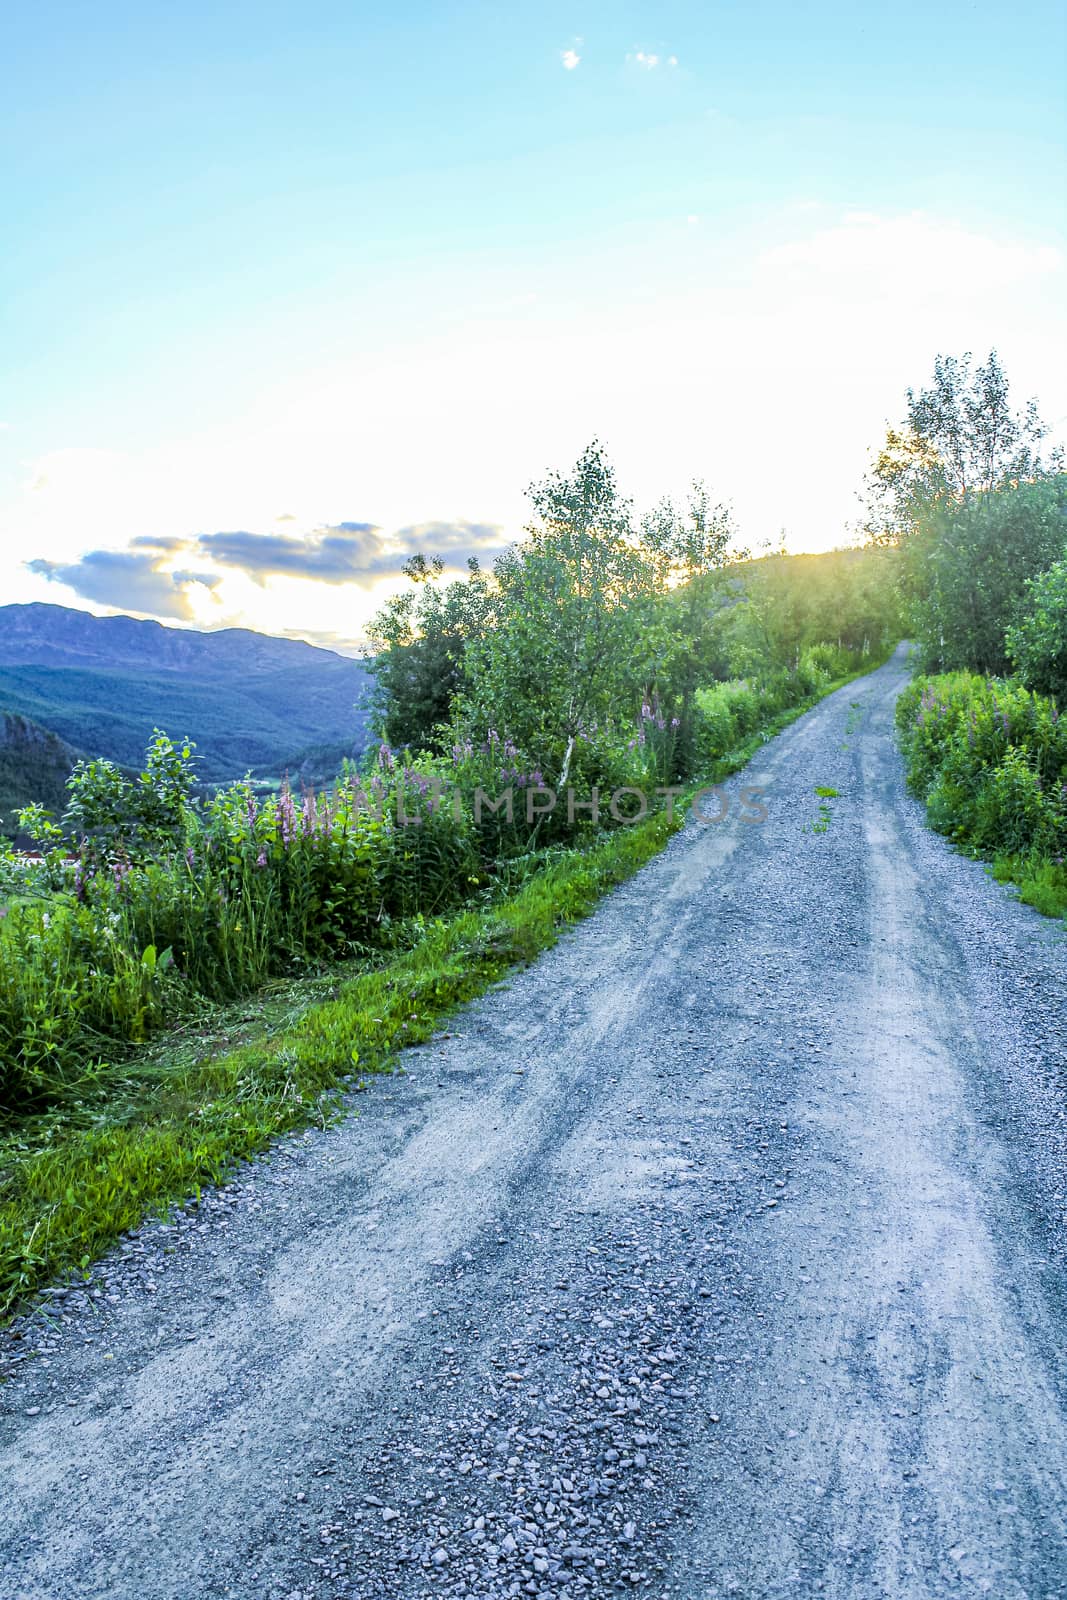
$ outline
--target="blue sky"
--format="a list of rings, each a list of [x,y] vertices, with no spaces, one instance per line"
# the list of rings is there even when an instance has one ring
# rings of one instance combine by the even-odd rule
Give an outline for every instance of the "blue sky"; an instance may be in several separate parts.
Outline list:
[[[1064,16],[1061,6],[756,4],[627,6],[55,5],[46,2],[7,17],[3,68],[4,225],[0,267],[0,563],[6,597],[138,610],[170,620],[354,639],[410,547],[490,553],[522,527],[525,485],[602,436],[639,507],[699,475],[732,501],[750,543],[787,531],[794,548],[826,548],[845,537],[869,450],[941,351],[999,348],[1020,400],[1036,392],[1044,415],[1064,430]],[[219,533],[243,534],[248,563],[218,563]],[[324,561],[348,537],[351,559]]]

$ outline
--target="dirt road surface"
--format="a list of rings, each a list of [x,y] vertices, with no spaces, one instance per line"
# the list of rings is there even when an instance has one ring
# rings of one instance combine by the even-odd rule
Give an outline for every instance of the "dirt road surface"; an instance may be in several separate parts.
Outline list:
[[[229,1187],[167,1224],[151,1224],[103,1264],[90,1291],[63,1294],[0,1340],[10,1380],[0,1388],[0,1594],[7,1600],[356,1600],[637,1595],[686,1600],[820,1596],[1047,1600],[1067,1596],[1067,1369],[1063,1239],[1067,1195],[1067,930],[1025,908],[927,831],[903,790],[891,714],[908,669],[901,655],[803,717],[727,787],[735,801],[725,822],[692,826],[537,964],[455,1018],[449,1036],[408,1055],[406,1073],[375,1081],[340,1128],[285,1140]],[[736,799],[741,782],[766,788],[767,821],[743,822]]]

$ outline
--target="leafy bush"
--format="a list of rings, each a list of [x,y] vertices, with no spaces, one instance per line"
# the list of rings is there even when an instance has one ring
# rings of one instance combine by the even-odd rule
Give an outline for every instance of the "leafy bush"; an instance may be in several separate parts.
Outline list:
[[[696,738],[699,762],[707,768],[730,746],[741,741],[754,731],[760,719],[759,692],[741,679],[715,685],[697,692],[697,721]]]
[[[426,758],[417,769],[383,745],[367,774],[348,773],[329,793],[295,796],[286,788],[261,803],[247,782],[232,785],[204,803],[193,798],[191,745],[177,747],[157,733],[140,777],[132,781],[106,761],[81,764],[71,776],[63,829],[37,806],[24,811],[21,824],[49,850],[36,867],[8,855],[0,911],[0,1113],[46,1103],[71,1075],[204,1003],[234,999],[273,978],[407,941],[409,928],[530,878],[564,838],[572,846],[597,837],[611,813],[569,820],[563,796],[543,826],[526,818],[525,797],[544,782],[511,742],[491,731],[480,748],[456,747],[451,757]],[[635,781],[649,768],[635,753],[592,730],[577,738],[572,778],[581,799],[587,777]],[[510,788],[512,813],[491,806]]]
[[[1067,908],[1067,723],[1051,700],[1035,694],[1015,680],[986,679],[968,672],[916,679],[899,698],[896,712],[898,732],[912,790],[926,801],[931,825],[981,854],[1012,860],[1012,877],[1042,882],[1043,910],[1051,904]]]
[[[861,663],[861,653],[829,642],[821,642],[809,646],[800,653],[799,670],[812,675],[821,687],[854,671]]]

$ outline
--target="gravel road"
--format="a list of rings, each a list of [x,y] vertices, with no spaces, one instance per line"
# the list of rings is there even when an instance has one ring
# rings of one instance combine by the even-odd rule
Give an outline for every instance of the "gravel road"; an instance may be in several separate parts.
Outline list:
[[[288,1139],[197,1208],[141,1230],[102,1264],[90,1290],[59,1293],[0,1340],[0,1594],[4,1600],[363,1600],[642,1595],[679,1600],[821,1596],[1047,1600],[1067,1596],[1067,1376],[1063,1239],[1067,1194],[1067,929],[1039,918],[927,831],[903,789],[891,715],[908,670],[902,656],[832,696],[767,747],[739,780],[767,788],[767,821],[693,825],[538,963],[456,1017],[449,1034],[406,1056],[406,1072],[375,1081],[340,1128]],[[838,789],[821,822],[816,785]]]

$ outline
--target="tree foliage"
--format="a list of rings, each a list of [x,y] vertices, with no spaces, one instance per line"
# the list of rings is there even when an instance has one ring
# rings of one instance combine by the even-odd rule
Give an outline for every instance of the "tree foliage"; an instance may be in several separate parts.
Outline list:
[[[187,739],[177,746],[166,733],[157,728],[147,749],[142,770],[134,779],[108,760],[78,761],[67,781],[68,800],[62,819],[63,830],[78,840],[89,841],[102,853],[154,849],[159,842],[180,833],[196,788],[194,744]],[[20,818],[23,828],[32,832],[25,811]]]
[[[1019,619],[1007,633],[1007,653],[1028,688],[1056,699],[1061,707],[1067,709],[1067,552],[1065,557],[1051,565],[1047,571],[1028,581]]]
[[[1011,670],[1005,634],[1026,604],[1027,583],[1063,555],[1067,542],[1067,474],[1037,482],[972,494],[962,504],[942,504],[931,509],[902,548],[902,581],[913,632],[922,645],[924,664],[936,671],[966,669],[999,676]]]
[[[995,350],[975,369],[972,355],[936,357],[932,384],[923,389],[906,391],[907,414],[902,423],[889,429],[868,478],[868,530],[877,537],[896,539],[907,534],[936,507],[964,503],[970,495],[983,495],[1058,472],[1062,466],[1062,453],[1054,451],[1046,462],[1039,449],[1048,432],[1032,398],[1021,411],[1012,407],[1008,381]]]
[[[791,555],[783,547],[737,569],[735,604],[721,613],[718,624],[727,673],[742,677],[763,671],[796,668],[804,651],[816,645],[832,645],[843,653],[865,654],[882,652],[902,631],[894,579],[895,553],[878,546],[842,549],[819,555]]]
[[[732,512],[697,480],[682,508],[665,498],[637,524],[603,447],[594,440],[568,473],[553,472],[530,489],[534,515],[523,539],[497,560],[491,576],[473,566],[468,580],[442,586],[442,564],[417,557],[404,568],[413,586],[380,611],[374,623],[379,729],[391,746],[428,751],[491,751],[499,744],[521,754],[525,773],[536,772],[552,784],[626,782],[636,747],[647,769],[667,778],[694,772],[700,761],[698,689],[731,675],[796,674],[805,649],[826,646],[816,673],[832,677],[863,655],[882,650],[899,632],[895,588],[886,575],[893,556],[877,547],[754,561],[740,544]]]
[[[602,446],[594,441],[583,453],[570,474],[553,473],[530,490],[535,516],[524,541],[499,559],[494,570],[499,590],[495,625],[474,641],[468,654],[469,682],[461,698],[461,719],[469,728],[505,732],[563,786],[571,773],[577,739],[634,710],[652,665],[648,625],[654,580],[649,557],[635,536],[630,505],[619,493],[615,473]]]
[[[468,642],[480,635],[492,617],[494,590],[475,557],[468,561],[468,578],[441,585],[443,563],[417,554],[401,568],[414,587],[390,599],[374,618],[368,632],[376,654],[371,666],[375,677],[373,712],[379,734],[392,746],[439,749],[453,700],[466,684],[465,659]]]
[[[730,601],[730,571],[749,554],[741,548],[731,508],[715,503],[703,482],[694,481],[684,513],[666,497],[643,520],[642,533],[658,600],[653,666],[654,686],[661,700],[678,718],[678,757],[683,766],[689,761],[694,733],[695,694],[698,688],[720,676],[723,658],[718,622],[723,606]]]
[[[891,544],[899,550],[899,583],[909,631],[921,646],[924,663],[931,670],[971,669],[996,675],[1011,670],[1004,636],[1018,620],[1028,583],[1063,554],[1065,542],[1065,477],[1061,450],[1041,455],[1047,432],[1033,400],[1020,410],[1012,405],[1007,377],[994,350],[986,362],[974,368],[971,355],[937,357],[932,384],[918,391],[908,390],[905,422],[890,430],[868,478],[868,530],[874,543]]]

